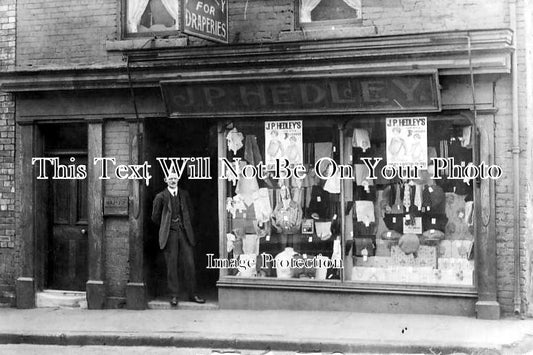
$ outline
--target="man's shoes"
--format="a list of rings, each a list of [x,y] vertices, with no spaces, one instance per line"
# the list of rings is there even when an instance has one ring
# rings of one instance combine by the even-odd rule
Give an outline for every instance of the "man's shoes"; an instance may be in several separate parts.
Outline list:
[[[170,302],[171,306],[176,306],[178,305],[178,301],[177,297],[172,297]]]
[[[204,299],[200,297],[195,295],[195,296],[189,298],[190,301],[193,302],[197,303],[202,304],[206,302],[205,299]]]

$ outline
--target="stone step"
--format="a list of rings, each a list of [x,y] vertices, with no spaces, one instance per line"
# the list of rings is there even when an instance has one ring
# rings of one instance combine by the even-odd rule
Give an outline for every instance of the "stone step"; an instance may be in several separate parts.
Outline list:
[[[41,292],[36,292],[36,308],[87,308],[86,293],[81,291],[74,291],[52,290],[44,290]]]
[[[11,307],[15,307],[16,303],[16,297],[14,292],[8,291],[2,291],[4,292],[0,292],[0,307],[2,308]]]
[[[148,309],[157,309],[159,310],[164,309],[195,310],[219,310],[218,303],[209,301],[203,304],[199,304],[194,302],[184,301],[179,301],[178,307],[172,307],[170,304],[170,300],[153,300],[148,302]]]

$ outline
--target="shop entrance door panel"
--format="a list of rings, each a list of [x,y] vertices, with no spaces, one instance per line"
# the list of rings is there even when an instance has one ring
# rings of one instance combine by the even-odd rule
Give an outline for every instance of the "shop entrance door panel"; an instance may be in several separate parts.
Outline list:
[[[50,201],[52,205],[51,213],[52,231],[49,247],[49,269],[48,288],[64,290],[84,291],[87,280],[88,272],[87,192],[87,184],[86,179],[75,180],[70,178],[63,180],[52,180]],[[88,159],[84,156],[76,156],[76,164],[86,164]],[[60,158],[61,164],[70,164],[68,158]]]

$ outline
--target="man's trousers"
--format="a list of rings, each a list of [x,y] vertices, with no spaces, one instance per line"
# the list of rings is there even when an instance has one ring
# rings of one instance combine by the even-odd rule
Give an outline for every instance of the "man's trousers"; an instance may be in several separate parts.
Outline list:
[[[181,231],[170,230],[168,239],[164,249],[164,253],[167,269],[167,285],[173,297],[177,297],[179,292],[179,280],[178,265],[182,263],[185,284],[188,297],[191,298],[196,294],[195,286],[196,287],[195,267],[194,256],[194,249],[190,244],[184,232],[180,230]]]

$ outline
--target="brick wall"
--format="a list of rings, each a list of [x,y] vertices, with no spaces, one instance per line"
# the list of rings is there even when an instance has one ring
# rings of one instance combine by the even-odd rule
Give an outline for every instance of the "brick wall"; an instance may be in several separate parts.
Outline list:
[[[498,299],[504,312],[510,314],[513,310],[513,277],[514,273],[513,240],[513,236],[514,232],[513,227],[513,168],[511,151],[512,143],[512,109],[511,82],[510,78],[505,78],[497,81],[495,88],[495,105],[499,108],[495,122],[495,163],[501,167],[503,171],[503,175],[500,179],[496,180],[496,230],[497,252],[497,267]]]
[[[294,6],[292,0],[258,0],[252,1],[234,0],[229,2],[230,39],[230,43],[253,42],[268,42],[277,41],[280,31],[290,31],[294,29]]]
[[[362,6],[363,26],[375,26],[379,35],[387,35],[408,33],[471,29],[478,28],[491,28],[506,27],[507,23],[505,16],[508,12],[507,1],[495,1],[473,0],[466,1],[446,0],[433,0],[429,1],[411,0],[362,0]]]
[[[363,26],[374,26],[378,35],[386,35],[453,30],[461,30],[477,28],[490,28],[507,27],[508,2],[502,0],[489,2],[482,0],[473,0],[466,2],[451,0],[430,1],[408,0],[363,0],[362,5]],[[261,42],[276,41],[280,32],[294,30],[294,0],[255,1],[235,0],[229,2],[230,10],[230,43],[249,42]]]
[[[125,297],[125,291],[126,283],[129,277],[129,266],[128,262],[129,254],[129,225],[127,217],[105,217],[105,241],[104,245],[105,251],[105,280],[107,288],[108,297]],[[124,121],[110,121],[105,123],[104,130],[104,155],[107,157],[115,157],[118,164],[129,164],[129,125]],[[129,196],[128,187],[128,180],[120,180],[116,178],[112,178],[104,181],[104,187],[105,195],[116,196]]]
[[[531,266],[533,251],[533,240],[531,222],[533,221],[532,214],[533,205],[531,201],[532,197],[528,187],[527,180],[532,178],[531,171],[532,158],[531,135],[532,130],[530,117],[533,112],[531,106],[533,102],[533,66],[530,61],[533,59],[531,42],[533,38],[532,24],[533,16],[532,6],[529,1],[520,0],[516,1],[516,28],[517,32],[516,43],[516,54],[518,70],[518,109],[520,129],[520,146],[521,150],[520,159],[520,181],[522,182],[520,194],[524,212],[521,211],[521,230],[520,234],[521,240],[520,246],[521,250],[521,268],[520,281],[521,289],[522,311],[533,315],[533,307],[529,303],[533,300],[528,296],[528,292],[532,292],[531,287]]]
[[[0,92],[0,304],[11,286],[14,286],[15,278],[19,273],[20,263],[20,243],[15,237],[15,222],[17,216],[15,206],[15,126],[14,122],[15,102],[12,95]],[[0,4],[0,71],[5,71],[13,69],[15,62],[15,42],[16,0],[3,0]]]
[[[115,37],[118,32],[117,21],[120,2],[115,0],[17,0],[18,23],[17,28],[17,66],[25,68],[43,65],[47,66],[73,64],[91,64],[104,63],[110,61],[120,61],[120,55],[110,56],[105,49],[105,43],[106,39]]]
[[[107,52],[105,48],[105,40],[119,37],[120,1],[104,0],[84,1],[66,0],[18,0],[18,13],[17,65],[21,67],[75,64],[93,64],[120,61],[120,54]],[[496,1],[471,0],[467,2],[452,0],[429,1],[409,0],[364,0],[362,6],[363,26],[374,26],[378,34],[383,35],[465,29],[506,27],[507,2],[502,0]],[[277,41],[280,33],[294,30],[295,16],[294,0],[230,0],[229,6],[230,34],[230,43],[268,42]],[[190,44],[195,45],[204,45],[210,43],[190,36]]]
[[[525,88],[527,104],[525,110],[524,119],[527,123],[528,127],[528,144],[526,153],[528,164],[526,164],[526,169],[529,177],[533,176],[533,148],[531,146],[533,131],[531,128],[532,123],[527,119],[533,116],[533,44],[531,39],[533,36],[533,3],[525,2],[524,18],[525,28],[523,39],[525,58],[526,73],[525,78],[526,83]],[[527,226],[525,238],[526,247],[525,268],[525,284],[527,312],[528,316],[533,316],[533,195],[528,188],[528,219],[526,225]]]

